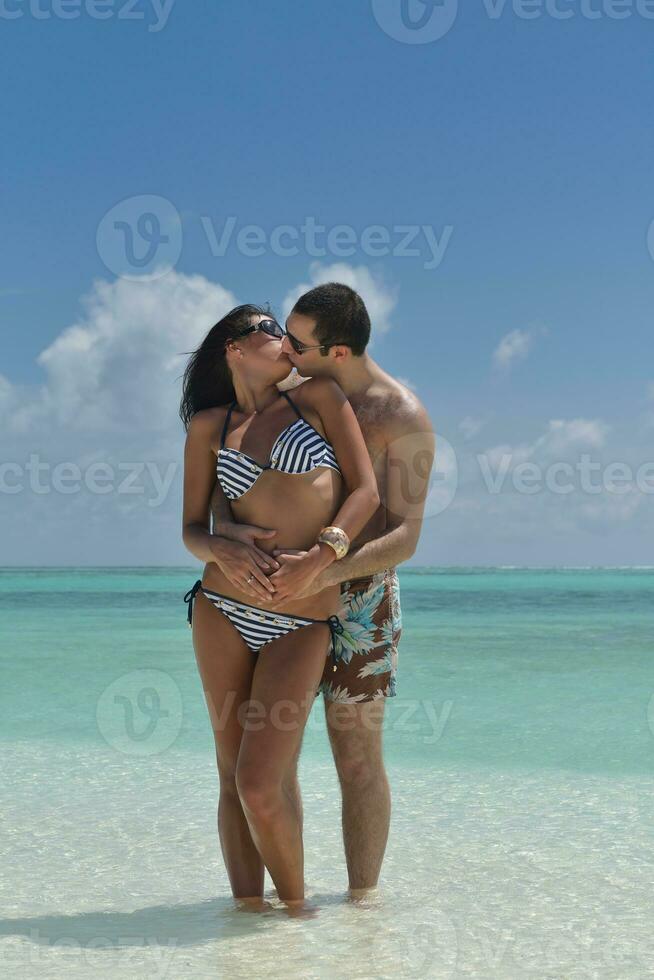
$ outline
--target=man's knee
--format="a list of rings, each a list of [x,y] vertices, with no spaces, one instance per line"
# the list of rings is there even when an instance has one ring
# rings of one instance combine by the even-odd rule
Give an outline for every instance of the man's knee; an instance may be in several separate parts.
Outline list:
[[[383,782],[385,774],[382,760],[378,758],[370,759],[355,753],[342,752],[336,754],[335,760],[338,776],[342,787],[354,792],[361,792],[368,791],[379,782]]]
[[[325,710],[328,729],[330,738],[337,738],[342,737],[347,740],[349,736],[361,739],[369,738],[373,740],[380,739],[384,722],[385,700],[381,698],[361,703],[347,703],[329,700],[325,697]]]

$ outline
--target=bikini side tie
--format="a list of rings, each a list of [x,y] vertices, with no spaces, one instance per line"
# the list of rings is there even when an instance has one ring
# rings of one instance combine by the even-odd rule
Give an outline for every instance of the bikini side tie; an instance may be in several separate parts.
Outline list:
[[[191,589],[184,595],[184,602],[188,604],[188,626],[192,629],[192,609],[193,601],[202,584],[201,580],[197,580]]]
[[[337,615],[334,614],[329,616],[326,622],[329,624],[332,638],[332,651],[333,671],[337,671],[337,661],[335,635],[341,635],[345,632],[345,628]]]

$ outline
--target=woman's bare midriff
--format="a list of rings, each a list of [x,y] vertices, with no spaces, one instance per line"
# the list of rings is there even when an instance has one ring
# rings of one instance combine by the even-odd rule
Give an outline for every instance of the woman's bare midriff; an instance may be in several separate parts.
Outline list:
[[[234,518],[238,523],[249,524],[278,531],[272,539],[255,539],[256,546],[270,555],[275,548],[286,548],[294,550],[309,550],[315,543],[320,530],[331,523],[341,505],[344,494],[344,482],[339,473],[329,467],[320,467],[306,474],[288,474],[267,470],[259,477],[255,485],[240,498],[231,502]],[[301,615],[313,618],[325,618],[337,612],[340,602],[340,586],[335,585],[307,597],[282,603],[262,603],[255,597],[236,588],[215,563],[207,563],[204,568],[202,583],[206,588],[238,600],[282,613]]]

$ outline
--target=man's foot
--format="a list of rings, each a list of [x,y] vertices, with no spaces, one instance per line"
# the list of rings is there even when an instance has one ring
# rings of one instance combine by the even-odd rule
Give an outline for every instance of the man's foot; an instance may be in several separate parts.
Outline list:
[[[363,888],[349,888],[347,894],[348,899],[354,902],[373,897],[376,897],[379,891],[379,885],[374,885]]]

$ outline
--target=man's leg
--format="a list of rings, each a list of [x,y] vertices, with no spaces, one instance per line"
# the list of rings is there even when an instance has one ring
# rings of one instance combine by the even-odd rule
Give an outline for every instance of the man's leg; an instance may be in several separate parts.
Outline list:
[[[386,698],[395,696],[399,642],[402,629],[398,575],[393,568],[342,584],[340,617],[345,631],[336,638],[338,654],[336,664],[329,658],[325,666],[321,686],[324,697],[328,733],[338,773],[342,797],[342,819],[345,853],[351,890],[371,888],[377,883],[389,833],[391,800],[389,785],[383,762],[382,739]]]
[[[385,698],[358,704],[345,704],[325,699],[325,710],[329,737],[340,783],[342,799],[342,829],[350,890],[368,889],[377,885],[388,838],[391,808],[390,789],[383,762],[382,738]]]

